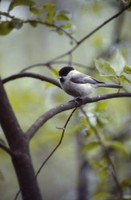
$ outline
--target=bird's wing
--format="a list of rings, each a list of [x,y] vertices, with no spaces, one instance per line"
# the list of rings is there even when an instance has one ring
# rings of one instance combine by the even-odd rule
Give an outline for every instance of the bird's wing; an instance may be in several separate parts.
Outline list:
[[[100,83],[98,84],[103,84],[103,82],[100,82],[95,79],[90,77],[90,76],[83,74],[80,74],[76,75],[72,77],[71,77],[70,81],[74,82],[72,83],[84,84],[88,83],[91,84],[95,84]]]

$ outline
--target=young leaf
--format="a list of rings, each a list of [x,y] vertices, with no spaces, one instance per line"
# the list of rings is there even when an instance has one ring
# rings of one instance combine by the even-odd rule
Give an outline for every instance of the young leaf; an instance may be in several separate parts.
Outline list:
[[[61,13],[62,14],[58,14],[56,17],[56,20],[63,20],[68,21],[69,20],[67,16]]]
[[[131,74],[131,67],[127,65],[125,66],[124,67],[124,72],[127,74]]]
[[[35,28],[36,27],[38,23],[34,21],[30,21],[29,24],[33,27]]]
[[[35,14],[33,15],[38,15],[42,13],[42,10],[38,9],[39,8],[33,7],[31,5],[30,9],[31,13]]]
[[[12,1],[9,6],[8,11],[14,10],[13,9],[17,6],[27,6],[31,7],[35,5],[35,2],[31,0],[12,0]]]
[[[109,172],[107,168],[104,168],[100,170],[99,169],[98,174],[101,180],[106,180],[109,174]]]
[[[43,12],[44,10],[47,14],[46,19],[45,17],[45,22],[49,24],[54,24],[55,8],[55,4],[54,4],[48,3],[50,4],[45,4],[43,7]]]
[[[121,82],[126,82],[131,83],[131,79],[125,76],[126,75],[121,75],[120,78]]]
[[[124,69],[125,63],[126,63],[124,58],[122,54],[118,49],[116,52],[115,50],[115,52],[110,60],[111,66],[114,70],[117,76],[120,76],[122,73]]]
[[[63,20],[67,21],[71,19],[72,16],[70,12],[66,10],[61,10],[56,17],[56,20]]]
[[[61,25],[62,30],[63,29],[67,29],[71,28],[72,24],[73,23],[66,23],[68,24]]]
[[[85,145],[83,148],[84,151],[89,151],[93,150],[98,147],[100,146],[99,142],[92,142],[90,143]]]
[[[125,154],[126,153],[127,155],[128,152],[126,148],[122,143],[118,142],[111,142],[107,145],[112,149],[113,149],[117,151]]]
[[[114,70],[109,63],[103,60],[95,60],[95,65],[100,74],[106,76],[116,76],[116,74]]]
[[[10,22],[11,26],[17,29],[18,29],[22,28],[23,24],[23,21],[19,19],[15,19]]]
[[[10,33],[14,28],[12,25],[12,22],[4,22],[0,23],[0,35],[6,35]]]

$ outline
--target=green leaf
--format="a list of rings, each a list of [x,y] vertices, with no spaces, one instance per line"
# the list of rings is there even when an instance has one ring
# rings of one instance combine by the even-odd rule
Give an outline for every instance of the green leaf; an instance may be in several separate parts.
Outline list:
[[[103,192],[101,192],[97,194],[91,199],[94,200],[102,200],[113,199],[113,196],[111,194]]]
[[[14,28],[19,29],[23,26],[23,21],[18,19],[13,19],[12,21],[8,21],[0,23],[0,35],[6,35],[10,33]]]
[[[0,23],[0,35],[6,35],[10,33],[14,28],[12,25],[12,22],[4,22]]]
[[[131,74],[131,67],[126,65],[125,67],[124,65],[124,72],[127,74]]]
[[[61,13],[62,14],[58,14],[56,17],[56,20],[63,20],[68,21],[69,19],[67,16]]]
[[[96,142],[92,142],[88,144],[84,145],[83,150],[84,151],[90,151],[95,149],[99,147],[100,145],[100,143],[95,141]]]
[[[114,70],[108,62],[101,60],[95,60],[95,65],[100,74],[100,75],[107,76],[114,76],[112,77],[116,76],[116,74]]]
[[[56,19],[57,20],[63,20],[67,21],[71,19],[72,16],[70,12],[66,10],[62,10],[57,14]]]
[[[31,13],[35,14],[33,15],[38,15],[42,13],[42,10],[38,9],[39,8],[33,7],[31,5],[30,9]]]
[[[126,82],[131,83],[131,79],[125,76],[126,75],[121,75],[120,78],[121,82]]]
[[[60,26],[62,27],[60,28],[64,29],[68,29],[72,27],[72,23],[68,23]]]
[[[14,10],[13,9],[17,6],[29,6],[30,7],[35,5],[35,2],[31,0],[12,0],[12,1],[9,6],[8,11]]]
[[[91,165],[94,169],[98,169],[98,170],[102,167],[102,163],[97,161],[98,160],[93,160],[92,162],[91,160]]]
[[[102,157],[101,162],[96,160],[91,161],[91,165],[94,169],[98,171],[106,168],[107,165],[108,167],[108,163],[107,159],[103,158]]]
[[[111,56],[110,62],[111,66],[115,72],[117,76],[120,76],[122,73],[124,69],[124,67],[126,63],[124,58],[122,54],[119,50],[116,50],[112,57]]]
[[[121,152],[125,154],[129,153],[128,152],[127,148],[121,143],[116,141],[115,143],[114,141],[109,143],[108,142],[108,147],[115,150],[119,152]]]
[[[23,21],[19,19],[15,19],[10,22],[10,23],[12,27],[18,29],[22,28],[23,24]]]
[[[53,32],[55,32],[60,35],[63,35],[63,32],[58,28],[50,30]]]
[[[100,170],[99,169],[98,174],[101,180],[103,180],[107,179],[107,178],[109,174],[109,172],[107,168],[104,168]]]
[[[38,23],[35,21],[29,21],[29,24],[33,27],[35,28],[36,27]]]
[[[48,3],[50,4],[45,4],[43,7],[43,11],[47,13],[47,15],[45,19],[45,22],[49,24],[54,24],[55,8],[55,4]]]

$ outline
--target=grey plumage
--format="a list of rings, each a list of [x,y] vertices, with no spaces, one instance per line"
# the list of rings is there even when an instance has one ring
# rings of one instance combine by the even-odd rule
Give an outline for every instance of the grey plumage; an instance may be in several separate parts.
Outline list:
[[[74,68],[67,66],[68,67],[63,67],[59,72],[59,78],[61,86],[65,92],[75,97],[81,97],[90,95],[93,91],[94,92],[97,87],[115,88],[122,88],[122,86],[115,84],[107,84],[103,82],[98,81],[95,79],[74,69]]]
[[[121,85],[113,84],[107,84],[103,82],[101,82],[95,79],[90,77],[91,76],[86,75],[85,77],[85,74],[79,73],[81,74],[77,74],[74,78],[73,76],[70,80],[75,83],[80,84],[84,84],[88,83],[93,84],[97,84],[97,87],[101,87],[116,88],[122,88],[122,86]]]

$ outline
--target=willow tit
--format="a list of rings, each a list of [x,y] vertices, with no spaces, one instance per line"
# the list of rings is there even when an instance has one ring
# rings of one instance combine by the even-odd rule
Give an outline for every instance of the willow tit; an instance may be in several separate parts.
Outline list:
[[[122,88],[122,86],[115,84],[106,84],[103,82],[98,81],[95,79],[74,69],[75,68],[68,66],[64,66],[66,67],[61,68],[59,72],[59,79],[58,77],[61,86],[64,91],[70,95],[74,97],[83,97],[88,96],[95,91],[95,89],[99,87],[116,88]]]

